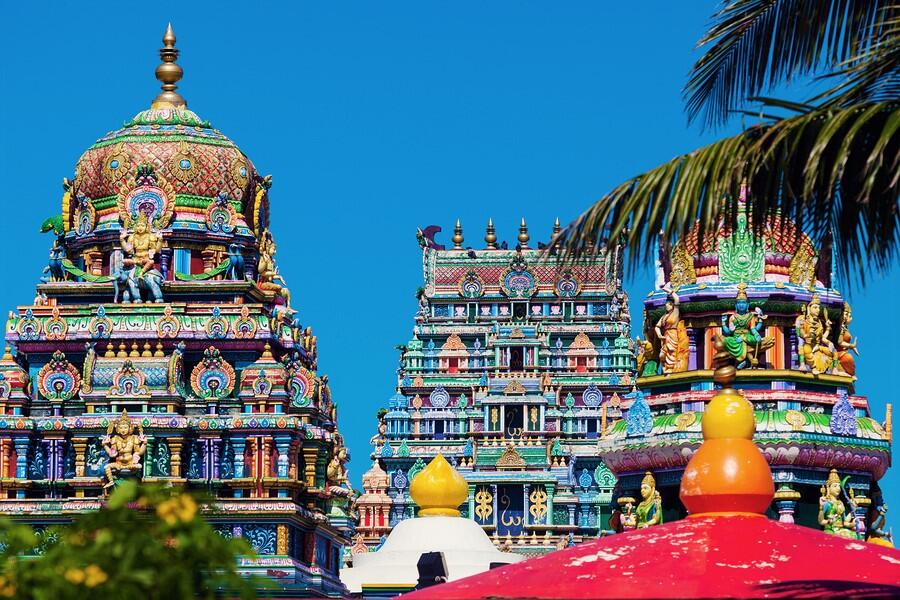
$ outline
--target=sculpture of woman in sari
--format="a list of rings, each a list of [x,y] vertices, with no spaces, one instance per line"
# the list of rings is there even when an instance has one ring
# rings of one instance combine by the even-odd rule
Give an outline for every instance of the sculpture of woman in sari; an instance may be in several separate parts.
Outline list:
[[[835,354],[834,347],[829,338],[831,327],[831,322],[826,311],[822,309],[818,295],[814,294],[810,302],[795,322],[796,331],[799,339],[798,350],[801,368],[808,370],[815,374],[831,372],[835,361]]]
[[[679,301],[678,295],[672,291],[665,304],[665,313],[660,317],[655,326],[655,332],[660,341],[660,351],[659,362],[663,374],[683,372],[688,370],[689,348],[689,343],[684,323],[680,320]]]
[[[855,517],[852,511],[847,511],[843,502],[840,498],[842,487],[840,479],[835,469],[831,469],[819,502],[818,522],[823,528],[824,532],[851,539],[857,539],[855,528]]]
[[[662,511],[661,498],[659,493],[656,489],[655,479],[650,471],[647,471],[642,481],[640,490],[642,498],[636,509],[637,524],[637,528],[643,528],[660,524],[662,523]]]

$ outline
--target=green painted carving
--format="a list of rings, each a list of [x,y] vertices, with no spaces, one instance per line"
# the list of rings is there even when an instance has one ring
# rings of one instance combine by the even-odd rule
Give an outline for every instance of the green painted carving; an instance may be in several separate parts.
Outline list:
[[[747,216],[744,212],[737,216],[737,228],[731,235],[721,240],[717,248],[719,257],[719,281],[724,282],[738,283],[743,282],[758,282],[764,280],[764,262],[765,254],[762,241],[749,231],[747,225]]]

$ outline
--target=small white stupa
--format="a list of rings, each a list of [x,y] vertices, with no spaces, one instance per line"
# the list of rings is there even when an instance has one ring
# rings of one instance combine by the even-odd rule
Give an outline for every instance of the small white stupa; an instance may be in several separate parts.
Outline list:
[[[379,551],[353,555],[353,566],[342,570],[340,575],[343,582],[351,593],[361,593],[363,586],[404,588],[409,589],[416,585],[419,578],[417,564],[422,553],[435,552],[443,553],[448,572],[448,582],[489,570],[491,563],[514,563],[523,560],[524,556],[497,550],[483,529],[472,520],[461,517],[458,508],[468,497],[468,486],[466,480],[439,454],[414,478],[410,486],[410,495],[420,508],[417,518],[403,520],[395,526]]]

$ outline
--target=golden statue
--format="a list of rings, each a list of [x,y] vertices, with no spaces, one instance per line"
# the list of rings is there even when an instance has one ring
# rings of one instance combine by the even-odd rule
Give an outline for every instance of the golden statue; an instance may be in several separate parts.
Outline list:
[[[657,525],[662,523],[662,510],[661,497],[659,493],[656,489],[656,484],[655,479],[651,472],[647,471],[641,483],[640,491],[642,499],[638,504],[636,510],[636,516],[637,528],[643,528]]]
[[[257,266],[258,280],[258,284],[261,289],[273,291],[285,299],[285,304],[290,305],[290,292],[283,278],[278,272],[274,259],[277,249],[274,239],[270,231],[267,229],[262,232],[259,243],[259,260]]]
[[[831,372],[835,361],[834,346],[828,338],[831,331],[831,322],[826,311],[822,310],[818,294],[814,294],[810,302],[802,311],[795,323],[796,331],[799,339],[798,350],[800,365],[802,369],[811,371],[815,374]]]
[[[343,465],[348,461],[347,450],[343,445],[338,445],[336,448],[332,458],[327,467],[327,479],[329,487],[344,487],[348,480],[345,466]]]
[[[162,237],[153,232],[146,214],[140,213],[135,222],[133,230],[129,233],[125,228],[120,232],[120,243],[125,254],[124,265],[128,267],[139,266],[143,272],[148,272],[154,269],[155,256],[162,248]]]
[[[664,374],[688,371],[689,351],[689,342],[684,324],[680,318],[679,299],[676,293],[672,292],[665,302],[665,313],[660,317],[655,326],[655,332],[660,341],[660,347],[659,362]]]
[[[855,517],[852,511],[847,511],[843,502],[840,498],[842,490],[842,485],[836,470],[832,468],[825,484],[822,488],[819,503],[818,521],[825,532],[851,539],[858,539],[855,530]]]
[[[114,473],[124,471],[138,471],[142,470],[141,458],[146,449],[146,440],[141,425],[137,425],[138,435],[133,434],[135,427],[127,415],[127,411],[123,410],[121,416],[110,424],[107,431],[107,435],[103,438],[102,443],[104,449],[111,460],[105,465],[104,470],[107,480],[104,489],[114,486]]]
[[[852,311],[849,303],[845,302],[842,319],[840,336],[838,336],[836,358],[838,365],[842,371],[848,375],[855,376],[855,360],[853,354],[859,357],[859,352],[857,348],[858,343],[856,339],[852,338],[848,328],[849,324],[852,320]]]

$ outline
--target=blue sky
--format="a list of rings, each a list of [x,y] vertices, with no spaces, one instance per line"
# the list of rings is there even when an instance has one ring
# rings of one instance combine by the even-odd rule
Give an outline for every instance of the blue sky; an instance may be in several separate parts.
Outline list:
[[[493,217],[500,239],[514,239],[521,216],[527,218],[533,239],[547,239],[555,216],[567,222],[621,180],[741,127],[739,121],[722,131],[708,132],[687,125],[680,93],[715,2],[321,2],[218,2],[130,10],[100,2],[4,2],[6,47],[14,50],[0,66],[0,180],[7,182],[2,200],[0,309],[30,302],[51,240],[36,233],[41,220],[58,212],[62,177],[71,175],[78,156],[96,139],[146,107],[159,90],[153,74],[166,21],[173,21],[185,74],[180,89],[190,107],[234,140],[264,174],[272,173],[272,228],[279,246],[278,261],[304,319],[319,334],[320,370],[328,373],[340,408],[340,425],[352,452],[351,476],[356,484],[367,467],[376,409],[393,393],[397,356],[393,346],[409,339],[422,267],[415,227],[439,223],[445,242],[460,217],[468,244],[480,245],[487,217]],[[860,340],[858,392],[869,396],[875,418],[883,420],[885,403],[894,400],[897,351],[898,269],[855,292],[853,332]],[[634,315],[653,282],[649,267],[627,280]],[[896,504],[900,469],[894,468],[883,483]]]

